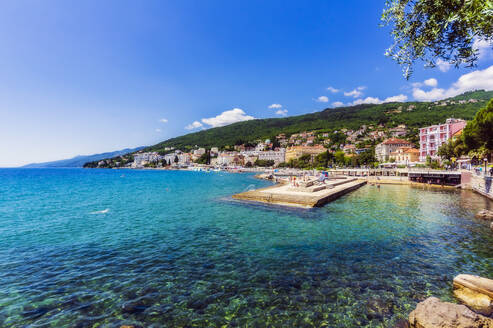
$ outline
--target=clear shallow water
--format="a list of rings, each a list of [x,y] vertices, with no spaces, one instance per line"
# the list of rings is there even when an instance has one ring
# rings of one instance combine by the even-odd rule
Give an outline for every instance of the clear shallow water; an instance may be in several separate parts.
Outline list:
[[[451,300],[451,280],[457,273],[473,273],[493,278],[493,236],[486,224],[473,219],[474,212],[482,208],[493,208],[490,202],[473,193],[415,189],[405,186],[364,187],[320,209],[298,210],[244,204],[230,201],[228,195],[251,188],[269,185],[248,175],[211,173],[60,169],[32,170],[0,169],[0,327],[85,327],[136,324],[148,327],[233,326],[261,327],[266,326],[386,327],[407,316],[417,302],[431,295]]]

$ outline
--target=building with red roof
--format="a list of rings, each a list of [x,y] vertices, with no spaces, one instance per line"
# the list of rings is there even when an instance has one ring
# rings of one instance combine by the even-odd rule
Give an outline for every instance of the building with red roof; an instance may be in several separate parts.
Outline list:
[[[395,152],[398,148],[403,147],[407,147],[412,148],[413,144],[410,142],[406,140],[396,138],[392,138],[386,140],[375,147],[375,155],[378,161],[383,162],[388,161],[392,152]]]

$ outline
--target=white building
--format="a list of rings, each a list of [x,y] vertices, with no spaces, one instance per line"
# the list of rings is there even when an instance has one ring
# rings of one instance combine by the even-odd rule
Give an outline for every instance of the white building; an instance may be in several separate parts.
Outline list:
[[[157,152],[145,152],[143,153],[137,153],[133,155],[134,159],[133,164],[132,162],[132,167],[136,168],[138,167],[142,167],[147,164],[152,162],[156,162],[162,158]]]
[[[205,154],[206,152],[205,148],[201,148],[197,149],[193,151],[193,155],[197,156],[198,157],[199,157]]]
[[[276,164],[285,162],[285,158],[286,150],[285,148],[280,148],[279,150],[269,151],[263,151],[258,153],[258,159],[261,160],[273,160]]]
[[[179,150],[176,150],[175,152],[164,155],[163,159],[168,163],[172,165],[176,164],[183,165],[187,165],[191,163],[191,155],[188,153],[184,153]],[[177,158],[179,163],[175,163],[175,158]]]
[[[235,157],[239,155],[238,154],[237,152],[222,152],[215,158],[211,159],[211,163],[212,165],[223,166],[228,166],[234,163]]]
[[[164,160],[167,162],[165,163],[173,164],[174,162],[175,156],[178,156],[174,153],[175,152],[164,155]]]
[[[396,151],[398,148],[403,147],[413,147],[413,144],[403,139],[392,138],[386,140],[375,147],[375,156],[379,162],[385,162],[389,160],[390,156],[391,153]]]
[[[265,150],[266,146],[264,143],[258,143],[255,148],[255,151],[260,152]]]
[[[191,163],[191,157],[189,153],[182,153],[178,155],[178,160],[179,160],[178,164],[183,165],[187,165]]]

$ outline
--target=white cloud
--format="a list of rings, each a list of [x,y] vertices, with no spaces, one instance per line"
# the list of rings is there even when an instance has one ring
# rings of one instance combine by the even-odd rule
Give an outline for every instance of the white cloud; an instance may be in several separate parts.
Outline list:
[[[367,104],[381,104],[382,102],[383,101],[378,98],[372,97],[368,97],[364,99],[358,99],[354,101],[353,101],[352,105]]]
[[[445,72],[447,72],[450,68],[452,65],[446,61],[442,60],[443,59],[438,59],[436,63],[436,65],[440,71]]]
[[[278,109],[282,108],[282,105],[280,104],[272,104],[267,107],[270,109]]]
[[[385,99],[384,99],[383,103],[392,102],[403,102],[407,101],[408,97],[407,96],[403,94],[399,94],[399,95],[388,97]]]
[[[159,120],[159,122],[164,123],[168,123],[168,119],[164,118],[163,118]]]
[[[276,111],[276,114],[282,116],[286,116],[288,112],[288,110],[284,109],[280,109]]]
[[[344,95],[349,97],[350,96],[356,98],[357,98],[363,95],[363,92],[361,92],[367,88],[364,86],[360,86],[355,89],[351,91],[347,92],[344,92]]]
[[[329,101],[329,98],[325,96],[321,96],[317,98],[316,101],[325,103]]]
[[[435,78],[431,78],[421,82],[417,82],[411,83],[411,86],[414,88],[419,88],[423,86],[437,87],[438,82]]]
[[[344,106],[344,103],[339,101],[335,101],[337,102],[333,102],[332,105],[334,107],[339,107]]]
[[[191,130],[203,127],[203,124],[198,121],[194,121],[194,122],[186,126],[185,129],[190,130]]]
[[[493,65],[483,70],[477,70],[463,75],[447,89],[439,88],[434,88],[429,91],[425,91],[417,87],[413,89],[413,98],[420,101],[433,101],[456,96],[465,92],[482,89],[489,91],[489,90],[493,90]]]
[[[156,127],[155,132],[159,132],[158,133],[162,131],[161,129],[157,128]]]
[[[435,78],[432,78],[428,79],[423,82],[424,84],[424,85],[432,87],[436,87],[438,82],[437,81]]]
[[[489,58],[493,58],[493,43],[483,39],[476,39],[473,43],[473,50],[474,48],[477,52],[479,61],[480,60]]]
[[[433,88],[433,89],[429,91],[425,91],[421,89],[417,88],[413,90],[413,96],[415,100],[422,101],[432,101],[445,98],[447,96],[444,96],[445,90],[440,88]]]
[[[352,102],[352,105],[367,104],[379,104],[391,102],[403,102],[407,100],[408,98],[407,96],[403,94],[399,94],[399,95],[388,97],[383,100],[382,100],[377,97],[369,97],[362,99],[358,99]]]
[[[223,126],[242,121],[251,120],[255,118],[248,115],[241,109],[239,108],[235,108],[230,110],[222,112],[222,113],[214,117],[210,118],[204,118],[200,121],[212,127],[219,127]]]
[[[331,91],[332,93],[336,93],[340,91],[340,90],[335,88],[331,86],[327,87],[327,90]]]

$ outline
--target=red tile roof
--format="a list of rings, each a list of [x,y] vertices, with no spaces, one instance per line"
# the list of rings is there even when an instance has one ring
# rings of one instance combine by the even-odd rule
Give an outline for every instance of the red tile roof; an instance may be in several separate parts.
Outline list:
[[[412,143],[406,140],[394,138],[392,138],[384,141],[383,144],[407,144],[412,145]]]

